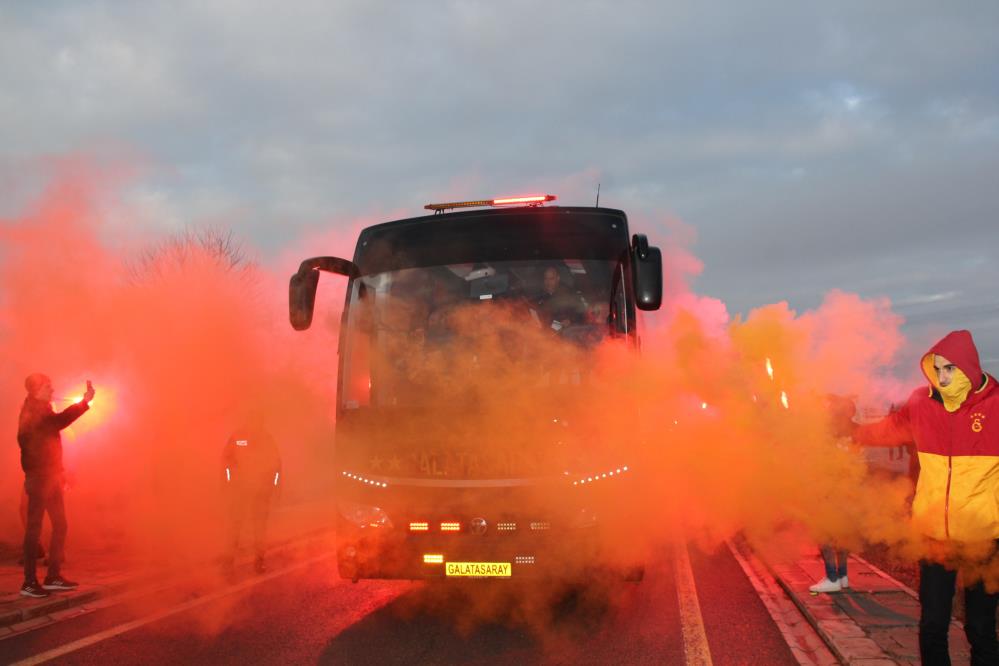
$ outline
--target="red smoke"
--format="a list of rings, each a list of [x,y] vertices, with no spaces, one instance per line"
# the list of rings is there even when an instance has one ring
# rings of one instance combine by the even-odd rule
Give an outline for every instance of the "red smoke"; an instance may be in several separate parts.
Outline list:
[[[253,262],[253,254],[224,234],[199,233],[118,240],[110,235],[100,201],[115,194],[72,170],[61,175],[24,214],[0,222],[0,352],[5,370],[0,389],[0,429],[13,433],[25,375],[38,371],[52,376],[58,397],[79,395],[87,378],[98,388],[93,407],[64,438],[66,460],[76,480],[69,499],[70,543],[98,543],[148,558],[197,559],[221,546],[220,455],[226,437],[248,410],[264,411],[282,451],[288,500],[328,495],[341,284],[324,276],[314,327],[305,334],[292,332],[287,322],[287,278],[303,257],[337,252],[350,257],[353,235],[341,235],[286,252],[272,273]],[[899,542],[909,538],[903,513],[907,482],[871,478],[861,457],[831,436],[825,399],[829,393],[885,399],[897,397],[895,385],[884,371],[903,342],[889,304],[832,291],[817,310],[799,314],[780,302],[731,321],[722,302],[690,293],[685,281],[700,270],[700,262],[680,246],[661,241],[667,267],[667,298],[662,312],[648,319],[640,356],[618,343],[607,343],[585,358],[565,353],[549,336],[518,334],[519,355],[511,361],[509,340],[495,334],[518,329],[517,316],[494,307],[488,327],[479,316],[456,317],[457,326],[485,352],[462,377],[486,401],[474,426],[510,452],[544,435],[510,416],[540,412],[534,378],[542,358],[557,377],[560,364],[585,364],[591,380],[585,391],[552,393],[573,432],[585,433],[590,459],[613,469],[626,465],[635,475],[613,479],[603,501],[617,503],[622,520],[604,545],[610,559],[627,564],[647,555],[655,545],[682,534],[712,546],[742,530],[762,549],[789,523],[798,524],[815,539],[857,546],[861,540]],[[8,511],[0,516],[0,540],[17,544],[22,531],[15,516],[21,479],[15,447],[8,446],[0,465]],[[396,350],[411,365],[419,361],[417,350]],[[411,371],[434,374],[434,359]]]
[[[39,370],[53,376],[57,398],[81,395],[85,379],[92,379],[98,391],[92,408],[64,436],[65,462],[74,484],[67,501],[70,520],[70,544],[91,543],[111,546],[110,551],[173,559],[203,556],[218,549],[223,533],[220,510],[221,447],[247,411],[263,411],[282,448],[290,498],[322,494],[327,484],[316,463],[328,457],[333,383],[329,373],[315,374],[312,368],[335,368],[335,347],[330,341],[335,318],[320,319],[313,335],[293,335],[286,323],[286,278],[272,276],[253,262],[253,256],[224,233],[205,232],[131,238],[125,243],[111,236],[102,200],[114,194],[68,167],[24,214],[1,222],[0,303],[5,379],[0,390],[0,424],[15,432],[17,407],[23,398],[23,376]],[[16,507],[21,478],[16,447],[7,447],[2,467],[8,507]],[[13,508],[0,519],[0,539],[17,544],[21,530]]]

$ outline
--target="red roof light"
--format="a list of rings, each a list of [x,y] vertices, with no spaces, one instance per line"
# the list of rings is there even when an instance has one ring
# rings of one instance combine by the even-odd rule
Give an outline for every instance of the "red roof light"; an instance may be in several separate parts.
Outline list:
[[[521,204],[528,204],[532,203],[537,204],[555,200],[556,195],[547,195],[526,196],[518,197],[500,198],[492,200],[492,205],[496,206],[500,205]]]

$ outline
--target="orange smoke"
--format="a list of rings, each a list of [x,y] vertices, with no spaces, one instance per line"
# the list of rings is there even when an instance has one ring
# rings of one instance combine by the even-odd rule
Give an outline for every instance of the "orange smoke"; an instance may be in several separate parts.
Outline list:
[[[665,252],[678,266],[664,311],[647,322],[640,355],[620,341],[585,349],[567,344],[550,331],[532,328],[523,313],[488,301],[452,314],[457,335],[449,347],[432,349],[418,336],[399,336],[370,367],[398,377],[397,391],[446,396],[449,418],[429,422],[399,419],[393,440],[455,441],[490,452],[488,464],[513,467],[534,464],[571,473],[558,493],[575,492],[613,519],[599,548],[607,562],[624,565],[647,558],[659,543],[683,535],[712,547],[741,530],[763,550],[788,523],[801,526],[812,538],[857,548],[862,541],[909,542],[905,511],[908,482],[870,476],[860,454],[830,434],[826,395],[891,397],[895,385],[884,371],[903,342],[889,304],[832,291],[818,309],[798,315],[782,302],[729,321],[723,302],[694,295],[683,287],[683,277],[699,270],[697,259],[678,251]],[[282,451],[287,500],[325,496],[332,482],[331,437],[341,285],[325,278],[314,328],[306,333],[293,333],[287,323],[287,279],[302,257],[329,251],[315,247],[269,273],[226,235],[151,236],[127,247],[108,237],[98,201],[101,188],[71,172],[55,182],[27,213],[0,223],[0,334],[5,380],[0,387],[0,428],[13,433],[25,375],[42,370],[54,378],[57,395],[71,397],[91,378],[98,392],[93,407],[65,437],[65,460],[75,473],[76,487],[70,502],[71,542],[101,543],[149,558],[200,560],[221,546],[221,445],[248,411],[264,412]],[[0,467],[10,512],[0,518],[0,540],[17,543],[22,531],[14,515],[20,476],[15,450],[8,446]],[[402,306],[392,312],[400,319],[422,315]],[[392,320],[385,327],[402,331],[406,323]],[[552,502],[541,489],[532,502]]]

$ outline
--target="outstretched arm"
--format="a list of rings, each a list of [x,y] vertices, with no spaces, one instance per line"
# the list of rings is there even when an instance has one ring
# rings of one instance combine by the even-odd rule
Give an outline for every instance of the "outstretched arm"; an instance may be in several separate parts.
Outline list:
[[[54,412],[46,416],[47,425],[59,430],[64,429],[73,423],[89,409],[89,402],[85,400],[71,405],[61,412]]]
[[[879,422],[855,426],[851,436],[855,441],[866,446],[895,446],[908,443],[913,441],[909,407],[907,402],[902,408],[890,414]]]

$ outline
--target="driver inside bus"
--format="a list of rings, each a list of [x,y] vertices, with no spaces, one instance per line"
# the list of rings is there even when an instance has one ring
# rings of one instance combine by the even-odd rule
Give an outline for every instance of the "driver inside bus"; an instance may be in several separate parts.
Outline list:
[[[438,275],[432,281],[426,328],[426,334],[432,341],[439,342],[448,339],[453,333],[453,324],[452,319],[455,312],[461,303],[461,297],[457,288],[443,277]]]
[[[542,325],[549,326],[552,330],[559,332],[571,325],[581,323],[585,317],[587,309],[586,304],[582,297],[563,283],[559,269],[553,265],[545,268],[543,275],[543,291],[535,300],[534,304],[541,319]]]

